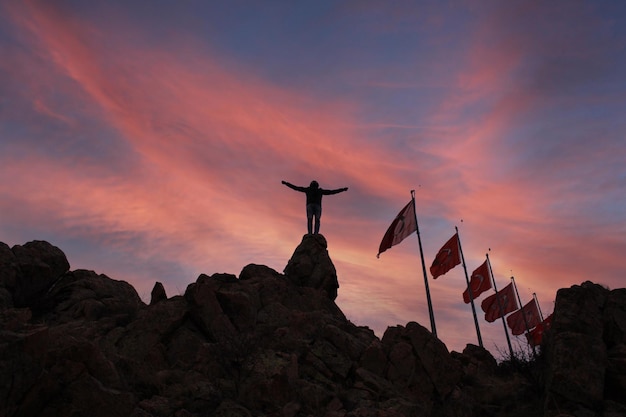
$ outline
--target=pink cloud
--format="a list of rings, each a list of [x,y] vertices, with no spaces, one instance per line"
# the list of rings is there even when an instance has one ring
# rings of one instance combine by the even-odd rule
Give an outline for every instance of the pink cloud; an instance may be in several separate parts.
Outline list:
[[[134,73],[124,71],[125,66],[132,65],[124,60],[108,67],[121,69],[105,76],[99,68],[94,49],[88,49],[77,40],[97,32],[94,28],[82,34],[79,23],[67,24],[63,15],[50,20],[48,15],[34,13],[41,22],[37,25],[39,31],[47,30],[39,37],[63,59],[56,62],[78,82],[105,111],[119,131],[149,163],[181,181],[179,189],[211,196],[207,189],[216,189],[222,199],[231,189],[256,191],[265,188],[263,175],[252,177],[233,174],[241,169],[257,168],[268,171],[275,181],[280,179],[272,165],[283,164],[298,177],[321,171],[321,179],[336,177],[350,178],[350,183],[393,194],[406,182],[398,175],[399,161],[388,162],[380,158],[381,152],[390,152],[374,147],[362,147],[359,142],[340,120],[328,112],[311,109],[313,105],[296,96],[239,76],[228,74],[206,59],[195,60],[193,67],[178,65],[172,58],[159,52],[141,51],[118,51],[117,55],[133,57],[145,70]],[[224,204],[239,204],[244,197],[240,195],[235,201],[224,201]],[[67,33],[69,27],[78,33]]]
[[[376,249],[388,224],[410,197],[408,191],[417,187],[417,208],[428,267],[436,250],[459,226],[469,272],[482,261],[489,248],[499,285],[504,287],[510,275],[516,276],[524,302],[536,291],[547,314],[556,290],[595,276],[599,264],[604,274],[616,274],[624,244],[610,226],[580,213],[557,207],[562,200],[571,205],[588,204],[602,192],[586,197],[564,189],[565,181],[542,181],[542,170],[525,170],[518,156],[528,149],[527,144],[503,141],[545,100],[539,90],[524,90],[519,78],[531,46],[516,32],[496,44],[483,42],[492,36],[497,19],[490,19],[473,36],[468,55],[461,57],[454,79],[433,77],[439,85],[455,83],[451,93],[427,109],[428,117],[405,129],[416,133],[395,146],[392,135],[376,137],[371,132],[399,125],[378,119],[364,123],[359,114],[363,104],[344,97],[315,97],[267,82],[253,72],[229,66],[228,59],[197,45],[197,40],[179,38],[166,45],[138,45],[136,29],[117,23],[117,36],[46,3],[31,2],[24,6],[10,6],[14,20],[27,30],[38,59],[52,72],[41,71],[40,84],[25,82],[24,92],[38,114],[60,122],[70,135],[89,139],[89,128],[68,109],[88,109],[97,126],[107,127],[107,140],[122,143],[132,156],[126,165],[109,158],[93,169],[91,159],[66,153],[62,163],[38,151],[10,161],[3,157],[3,174],[14,181],[0,186],[3,195],[14,204],[12,219],[24,224],[40,221],[55,232],[92,239],[118,251],[129,251],[144,263],[166,255],[195,272],[239,272],[248,262],[263,263],[281,271],[305,231],[304,197],[279,184],[282,179],[305,186],[314,176],[326,188],[349,186],[351,192],[326,198],[321,226],[340,277],[339,305],[359,324],[371,323],[380,334],[384,327],[415,320],[429,327],[421,268],[414,236],[376,260]],[[476,341],[470,309],[460,301],[466,278],[458,268],[430,284],[440,337],[456,350]],[[551,169],[567,171],[588,148],[582,146],[568,158],[546,159]],[[502,344],[501,325],[481,323],[485,339]],[[60,109],[38,87],[52,85],[66,101]],[[138,272],[135,283],[146,293],[157,278]],[[170,288],[182,288],[196,277],[168,277]],[[589,157],[598,162],[610,155],[599,150]]]

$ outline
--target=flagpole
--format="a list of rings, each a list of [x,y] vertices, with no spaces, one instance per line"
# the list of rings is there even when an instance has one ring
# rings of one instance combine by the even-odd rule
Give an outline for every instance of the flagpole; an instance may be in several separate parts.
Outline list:
[[[437,335],[433,309],[431,299],[424,257],[419,228],[417,218],[416,212],[415,195],[415,190],[411,190],[411,194],[416,227],[416,233],[417,235],[420,254],[426,293],[432,334],[436,337]]]
[[[524,305],[522,304],[518,289],[517,288],[514,277],[511,277],[516,295],[520,306],[520,308],[524,322],[527,335],[530,331],[528,323],[526,316],[526,313],[524,309]],[[533,356],[536,356],[535,346],[532,346],[533,354]]]
[[[533,297],[535,300],[540,316],[541,322],[544,320],[542,312],[537,298],[536,293],[533,293]]]
[[[462,249],[459,235],[458,234],[458,227],[455,226],[456,233],[459,246],[459,250],[461,254],[461,258],[465,274],[471,305],[474,320],[479,344],[480,347],[484,347],[483,344],[478,321],[475,308],[472,291],[466,266]]]
[[[506,338],[510,353],[510,358],[513,359],[513,351],[504,316],[500,298],[497,295],[498,291],[497,290],[496,284],[489,258],[488,253],[486,255],[490,273],[492,281],[493,286],[496,293],[496,298],[500,312],[501,317],[504,330]]]

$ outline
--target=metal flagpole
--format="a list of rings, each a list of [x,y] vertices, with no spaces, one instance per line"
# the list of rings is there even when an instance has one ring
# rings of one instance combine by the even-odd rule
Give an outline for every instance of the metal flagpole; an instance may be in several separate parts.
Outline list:
[[[501,304],[501,300],[497,294],[498,293],[495,280],[489,258],[488,253],[486,255],[490,273],[492,281],[493,286],[496,293],[496,298],[498,305],[506,338],[510,353],[510,358],[513,359],[513,351],[512,346],[508,332],[503,312],[503,308]]]
[[[468,291],[470,298],[472,311],[476,329],[479,346],[483,348],[483,344],[476,313],[473,297],[467,270],[462,249],[459,235],[458,234],[458,227],[455,226],[459,248],[461,254],[461,258],[465,274]]]
[[[538,311],[540,315],[541,322],[543,322],[544,318],[537,298],[536,293],[533,293],[533,297],[535,300],[538,310]]]
[[[431,330],[434,336],[437,336],[436,328],[433,309],[431,299],[429,288],[426,268],[425,264],[421,240],[419,228],[417,220],[415,198],[415,190],[411,190],[411,194],[413,205],[416,227],[416,231],[421,259],[422,266],[425,285],[425,289],[426,293],[429,312],[431,326]]]
[[[514,288],[520,307],[526,330],[526,334],[528,334],[530,330],[524,309],[524,305],[522,304],[520,296],[517,287],[515,283],[514,277],[511,277],[512,283],[513,281]],[[535,346],[532,346],[533,354],[533,356],[536,356]]]

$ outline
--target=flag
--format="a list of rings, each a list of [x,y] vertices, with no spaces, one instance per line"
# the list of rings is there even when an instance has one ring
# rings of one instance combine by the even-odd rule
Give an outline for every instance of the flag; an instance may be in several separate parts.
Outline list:
[[[526,335],[529,344],[534,347],[540,345],[542,341],[544,333],[549,330],[551,326],[552,314],[549,316],[528,333]]]
[[[512,282],[500,291],[484,299],[480,306],[485,313],[485,321],[492,322],[501,317],[509,313],[518,309],[518,304],[515,297],[515,294]]]
[[[507,322],[513,335],[519,335],[528,330],[532,329],[541,322],[538,306],[534,298],[532,300],[519,310],[507,317]]]
[[[481,294],[491,288],[492,288],[491,280],[491,276],[489,268],[488,262],[486,259],[485,262],[474,271],[471,276],[470,283],[470,287],[472,291],[472,296],[474,300]],[[463,293],[463,299],[466,304],[470,303],[470,296],[467,288]]]
[[[414,200],[412,199],[400,212],[395,218],[386,232],[380,244],[377,258],[383,252],[402,241],[408,236],[417,230],[416,218],[414,208]]]
[[[455,266],[461,263],[459,243],[458,232],[454,236],[447,241],[437,254],[430,268],[430,272],[435,280],[439,275],[443,275]]]

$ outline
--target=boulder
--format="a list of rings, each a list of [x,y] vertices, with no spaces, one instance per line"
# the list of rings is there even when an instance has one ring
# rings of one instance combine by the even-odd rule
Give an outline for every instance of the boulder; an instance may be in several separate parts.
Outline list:
[[[418,359],[422,364],[430,378],[440,398],[446,398],[461,378],[461,368],[459,363],[451,358],[449,351],[443,342],[432,334],[429,330],[415,322],[409,322],[406,326],[406,336],[409,340]]]
[[[284,270],[285,276],[295,285],[314,288],[324,292],[329,299],[334,300],[337,298],[337,290],[339,287],[336,270],[331,260],[327,250],[327,242],[324,236],[320,234],[307,234],[303,238],[301,243],[296,249]]]
[[[3,327],[0,331],[0,395],[2,399],[0,406],[0,415],[37,415],[33,413],[18,414],[17,410],[26,408],[25,403],[29,392],[33,391],[36,381],[46,379],[46,355],[48,348],[49,333],[47,328],[42,328],[20,331],[6,331]]]
[[[15,281],[14,303],[16,307],[27,307],[36,304],[39,300],[47,291],[52,286],[56,280],[69,270],[70,266],[65,254],[57,247],[45,241],[32,241],[21,246],[16,244],[12,249],[18,269],[18,274]]]
[[[220,286],[225,285],[238,285],[238,280],[234,275],[220,274],[215,274],[210,277],[202,273],[195,282],[188,286],[184,296],[190,305],[190,315],[202,331],[213,341],[225,341],[234,338],[237,333],[237,330],[223,309],[217,296],[217,291]]]
[[[549,367],[547,371],[545,410],[546,417],[558,416],[567,413],[575,415],[601,415],[604,396],[606,369],[608,361],[607,348],[603,340],[603,310],[609,294],[609,290],[599,285],[586,282],[579,286],[575,285],[568,289],[560,289],[557,294],[551,330],[551,339],[548,356]]]
[[[17,259],[12,251],[7,244],[0,242],[0,287],[8,290],[9,291],[14,291],[16,285],[16,281],[19,273],[19,268]]]
[[[388,365],[387,357],[381,341],[377,339],[372,340],[363,353],[360,359],[360,366],[367,371],[372,373],[380,377],[384,375]]]
[[[462,370],[459,362],[453,359],[444,344],[425,328],[417,323],[411,322],[405,326],[389,327],[383,336],[382,342],[389,361],[386,377],[403,392],[418,400],[426,410],[430,412],[443,404],[449,397],[453,389],[459,382],[462,376]]]
[[[152,305],[158,302],[162,301],[167,300],[167,297],[166,292],[162,283],[160,282],[156,282],[151,292],[151,298],[150,305]]]
[[[134,316],[143,304],[134,287],[124,281],[113,280],[105,275],[86,270],[76,270],[64,274],[33,309],[39,315],[52,316],[60,323],[78,319],[95,320],[105,317],[113,317],[127,320]]]
[[[271,268],[264,265],[250,264],[245,266],[239,275],[239,279],[243,281],[251,279],[258,279],[277,278],[281,277],[281,274]]]
[[[1,287],[0,288],[0,311],[2,311],[6,309],[11,308],[14,306],[13,301],[13,296],[11,292],[5,288]]]
[[[483,347],[472,344],[467,344],[461,355],[458,356],[458,358],[466,369],[470,369],[472,373],[479,374],[493,375],[497,369],[497,362],[490,352]]]
[[[623,288],[610,291],[603,312],[604,330],[603,337],[609,349],[616,345],[626,344],[626,289]]]
[[[626,343],[614,346],[608,350],[607,355],[608,364],[606,374],[606,389],[605,396],[606,398],[626,405],[626,399],[624,395],[626,392]]]

